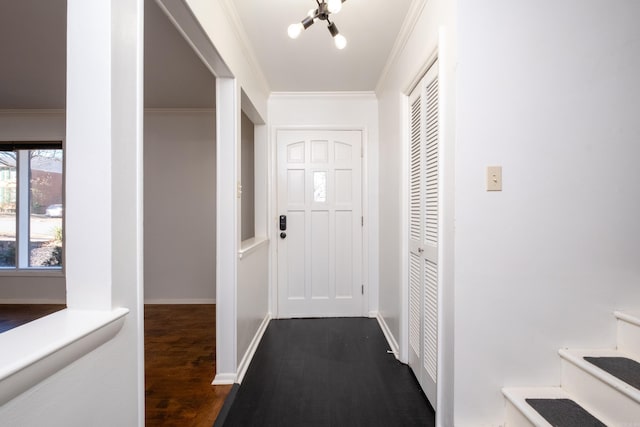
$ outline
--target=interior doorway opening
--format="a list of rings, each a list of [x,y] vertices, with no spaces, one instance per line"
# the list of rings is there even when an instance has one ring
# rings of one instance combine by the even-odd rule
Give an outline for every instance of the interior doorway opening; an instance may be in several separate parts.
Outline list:
[[[216,79],[159,4],[152,0],[145,0],[144,194],[145,352],[146,426],[171,424],[212,425],[228,390],[210,385],[216,371],[216,124]]]

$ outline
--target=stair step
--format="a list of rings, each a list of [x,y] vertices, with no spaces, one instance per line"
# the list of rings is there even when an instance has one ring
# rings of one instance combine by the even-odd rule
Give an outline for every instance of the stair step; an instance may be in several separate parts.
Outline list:
[[[602,417],[586,407],[560,387],[549,387],[547,388],[503,388],[503,393],[507,400],[506,427],[605,427],[610,424]]]
[[[617,319],[617,344],[618,350],[629,355],[635,359],[640,359],[640,312],[616,311],[615,315]]]
[[[585,360],[638,390],[640,390],[640,363],[634,360],[624,357],[594,357],[584,356]]]
[[[627,367],[634,364],[627,362],[612,361],[619,358],[628,358],[627,354],[616,350],[560,350],[559,353],[562,359],[562,388],[581,402],[583,406],[587,406],[611,421],[610,425],[632,425],[640,420],[640,390],[590,362],[598,360],[599,365],[609,364],[614,364],[619,371],[621,366]]]
[[[608,427],[571,399],[526,399],[526,402],[545,418],[549,423],[556,427]]]

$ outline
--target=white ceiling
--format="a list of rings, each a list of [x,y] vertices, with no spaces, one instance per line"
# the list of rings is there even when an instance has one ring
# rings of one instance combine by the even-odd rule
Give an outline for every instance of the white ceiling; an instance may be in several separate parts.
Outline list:
[[[339,14],[331,15],[331,19],[349,42],[344,50],[336,50],[325,21],[318,21],[306,30],[294,41],[287,36],[287,26],[303,19],[310,9],[317,7],[315,0],[225,0],[230,8],[235,8],[237,14],[272,91],[367,91],[374,90],[408,11],[411,0],[346,0]]]
[[[340,13],[331,18],[349,42],[344,50],[336,49],[324,21],[318,21],[293,41],[287,35],[287,28],[291,23],[299,22],[315,4],[315,0],[219,0],[227,3],[248,43],[272,91],[367,91],[374,90],[412,0],[346,0]],[[66,0],[0,0],[0,109],[38,108],[43,109],[64,108],[66,87]],[[212,108],[215,101],[215,79],[152,0],[145,0],[146,9],[145,32],[145,106],[153,108]]]

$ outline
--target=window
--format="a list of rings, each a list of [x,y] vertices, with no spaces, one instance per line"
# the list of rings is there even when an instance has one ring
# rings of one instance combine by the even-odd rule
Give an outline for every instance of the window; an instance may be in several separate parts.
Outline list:
[[[0,143],[0,270],[33,269],[61,269],[63,260],[63,215],[64,211],[63,196],[63,151],[61,142]]]

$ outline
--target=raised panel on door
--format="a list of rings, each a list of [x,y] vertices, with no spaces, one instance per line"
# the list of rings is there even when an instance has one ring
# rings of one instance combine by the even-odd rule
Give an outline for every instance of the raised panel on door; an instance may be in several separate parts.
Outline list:
[[[362,234],[361,157],[362,132],[356,131],[278,131],[277,136],[278,202],[278,215],[296,215],[296,229],[287,226],[286,237],[278,239],[278,317],[291,317],[359,316],[363,315],[362,276]],[[289,290],[295,290],[294,296],[290,297]],[[301,264],[292,268],[291,262]]]

